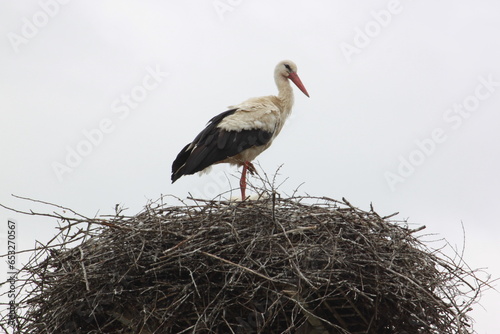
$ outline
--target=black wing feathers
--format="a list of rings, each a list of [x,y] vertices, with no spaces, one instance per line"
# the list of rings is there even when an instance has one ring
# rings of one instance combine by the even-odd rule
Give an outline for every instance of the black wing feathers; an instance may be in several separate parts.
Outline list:
[[[172,165],[172,173],[175,171],[179,170],[180,167],[185,163],[188,158],[190,154],[190,151],[188,151],[188,147],[192,144],[187,144],[181,151],[177,156]],[[173,180],[174,174],[172,174],[172,182],[176,180]]]
[[[234,156],[243,151],[253,146],[258,146],[266,144],[272,138],[272,133],[258,129],[235,131],[228,131],[218,128],[217,125],[226,117],[235,113],[237,109],[231,109],[216,116],[211,119],[204,130],[200,132],[192,142],[184,147],[178,155],[172,165],[172,182],[174,182],[183,175],[193,174],[202,170],[213,164]]]

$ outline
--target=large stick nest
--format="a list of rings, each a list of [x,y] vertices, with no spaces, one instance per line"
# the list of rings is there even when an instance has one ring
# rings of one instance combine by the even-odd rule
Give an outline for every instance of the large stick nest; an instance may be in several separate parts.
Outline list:
[[[60,233],[52,241],[33,250],[30,262],[21,271],[24,295],[18,296],[19,308],[24,310],[17,321],[15,333],[312,333],[473,333],[468,313],[486,283],[479,281],[460,259],[455,260],[427,247],[414,233],[424,227],[411,230],[405,222],[393,222],[371,210],[366,212],[352,206],[347,201],[339,202],[331,199],[306,197],[280,198],[273,192],[267,192],[267,198],[243,202],[193,201],[191,205],[171,206],[158,202],[149,204],[137,216],[126,216],[119,209],[113,217],[87,218],[79,215],[69,218],[59,214],[43,214],[61,220]],[[6,318],[0,320],[0,325],[6,330]]]

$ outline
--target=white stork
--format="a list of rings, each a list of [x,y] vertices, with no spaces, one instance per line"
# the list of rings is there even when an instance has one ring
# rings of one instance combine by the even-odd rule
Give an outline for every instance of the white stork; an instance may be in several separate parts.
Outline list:
[[[251,98],[238,105],[230,106],[228,110],[212,118],[208,123],[204,130],[199,133],[193,141],[185,146],[177,156],[172,166],[172,183],[184,175],[190,175],[204,170],[212,165],[220,163],[229,163],[233,165],[243,166],[240,185],[242,200],[245,200],[246,180],[247,169],[252,174],[256,171],[251,161],[270,146],[274,138],[278,135],[291,111],[294,101],[293,91],[289,79],[309,98],[308,93],[297,74],[297,66],[292,61],[286,60],[280,62],[275,68],[274,77],[278,90],[278,96],[268,96]]]

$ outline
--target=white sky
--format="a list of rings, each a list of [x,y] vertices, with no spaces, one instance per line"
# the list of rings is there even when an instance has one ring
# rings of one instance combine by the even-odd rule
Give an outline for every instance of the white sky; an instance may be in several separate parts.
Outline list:
[[[277,93],[272,76],[274,67],[282,58],[295,61],[311,99],[297,91],[293,114],[273,146],[256,160],[269,175],[283,163],[279,179],[289,178],[279,190],[289,194],[303,182],[298,193],[347,199],[353,204],[367,210],[371,201],[381,215],[398,211],[414,225],[425,224],[433,239],[446,238],[453,246],[462,247],[465,226],[465,261],[473,268],[484,268],[495,277],[500,277],[500,219],[497,211],[500,198],[500,114],[500,2],[491,0],[395,1],[270,1],[257,0],[153,1],[25,0],[0,3],[0,149],[2,160],[0,178],[0,203],[21,209],[36,208],[9,195],[16,194],[60,204],[86,215],[112,212],[116,203],[128,208],[129,215],[137,212],[149,199],[154,200],[166,193],[185,198],[188,193],[209,198],[229,189],[226,174],[234,188],[238,183],[236,169],[219,166],[209,175],[184,177],[170,185],[170,166],[178,151],[195,136],[211,117],[250,97]],[[18,248],[32,247],[35,240],[48,241],[55,231],[53,221],[14,214],[2,209],[0,213],[0,253],[5,253],[7,218],[18,220]],[[489,290],[472,313],[478,334],[500,333],[498,318],[499,293]],[[67,156],[71,150],[87,154],[79,159]],[[412,166],[400,167],[402,159]],[[386,177],[392,176],[392,188]]]

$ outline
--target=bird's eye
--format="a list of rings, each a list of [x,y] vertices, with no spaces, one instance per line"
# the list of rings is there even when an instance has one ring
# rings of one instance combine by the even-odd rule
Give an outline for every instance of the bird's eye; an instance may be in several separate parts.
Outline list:
[[[284,65],[288,71],[292,72],[292,70],[289,64],[284,64]]]

